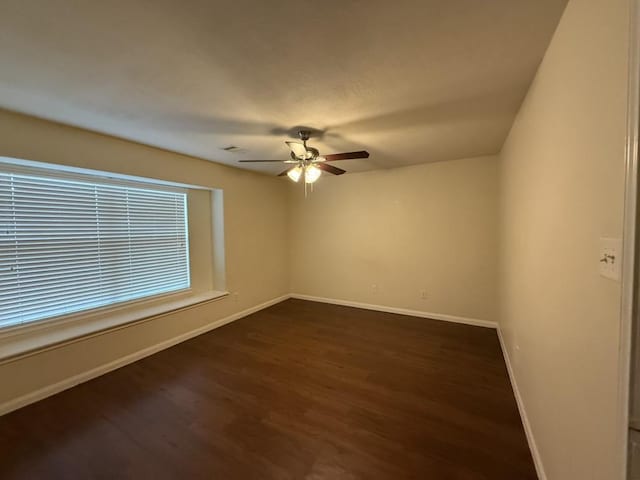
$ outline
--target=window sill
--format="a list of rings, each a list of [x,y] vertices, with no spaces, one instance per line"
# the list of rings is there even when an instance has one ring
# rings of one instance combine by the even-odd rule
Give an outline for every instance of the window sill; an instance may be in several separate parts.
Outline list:
[[[92,312],[85,312],[50,321],[36,322],[0,330],[0,363],[11,361],[44,350],[92,336],[98,335],[114,330],[127,327],[150,320],[154,318],[214,301],[228,296],[228,292],[216,291],[208,291],[203,293],[186,296],[180,295],[150,302],[135,302],[134,304]]]

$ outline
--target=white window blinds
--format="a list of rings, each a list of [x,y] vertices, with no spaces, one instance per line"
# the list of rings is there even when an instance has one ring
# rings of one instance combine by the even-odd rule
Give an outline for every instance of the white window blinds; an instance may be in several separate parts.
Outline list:
[[[174,191],[78,181],[37,175],[0,172],[0,327],[23,323],[187,288],[190,284],[187,229],[186,194]]]

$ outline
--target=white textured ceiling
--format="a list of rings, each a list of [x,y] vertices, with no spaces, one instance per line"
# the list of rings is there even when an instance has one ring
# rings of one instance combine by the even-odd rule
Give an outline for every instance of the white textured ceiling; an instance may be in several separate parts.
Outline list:
[[[502,144],[561,15],[567,0],[216,0],[3,0],[0,6],[0,103],[1,107],[236,166],[276,173],[284,168],[279,164],[237,164],[241,158],[287,159],[288,151],[283,142],[291,128],[302,124],[324,132],[309,143],[325,154],[360,149],[370,150],[370,160],[347,160],[338,164],[350,172],[496,153]],[[241,153],[228,153],[220,149],[233,144],[242,148]]]

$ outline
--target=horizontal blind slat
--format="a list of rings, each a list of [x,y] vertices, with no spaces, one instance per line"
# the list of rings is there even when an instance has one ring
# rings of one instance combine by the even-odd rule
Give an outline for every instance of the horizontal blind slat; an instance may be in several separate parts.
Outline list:
[[[150,266],[147,266],[147,261],[143,259],[135,263],[129,262],[122,262],[107,268],[100,268],[99,265],[86,263],[83,270],[78,270],[67,268],[55,268],[44,270],[40,270],[33,272],[25,272],[19,269],[15,271],[17,275],[17,282],[23,290],[34,289],[44,289],[55,288],[56,285],[65,284],[77,280],[95,276],[100,277],[106,277],[112,275],[117,275],[128,274],[133,270],[140,277],[144,277],[146,271],[148,276],[158,270],[165,270],[169,265],[180,269],[184,269],[180,258],[174,259],[159,259]],[[6,287],[0,286],[0,292]]]
[[[158,277],[144,279],[137,279],[133,283],[121,279],[103,283],[97,282],[83,284],[82,291],[78,290],[77,285],[68,285],[60,286],[54,290],[49,290],[45,292],[37,292],[17,295],[0,295],[0,306],[16,305],[23,304],[22,311],[36,308],[41,305],[67,304],[78,298],[86,300],[104,296],[113,296],[114,292],[123,291],[130,293],[137,291],[158,289]],[[185,272],[176,271],[171,281],[163,283],[163,288],[167,285],[176,285],[185,288]],[[164,274],[172,271],[167,269]]]
[[[20,271],[23,272],[30,267],[35,268],[65,264],[64,265],[72,264],[71,268],[92,262],[96,255],[95,251],[86,251],[86,253],[80,252],[59,253],[53,256],[41,252],[37,255],[30,254],[26,255],[21,252],[19,258],[15,253],[5,255],[0,253],[0,268],[5,264],[17,265],[19,261],[20,267]],[[133,252],[133,257],[138,258],[151,260],[155,258],[162,259],[168,257],[173,257],[182,258],[181,253],[176,251],[173,247],[169,248],[166,247],[162,248],[158,248],[152,251],[144,250],[137,252]],[[129,257],[128,253],[122,249],[113,249],[102,251],[100,258],[104,266],[108,266],[121,260],[123,256]]]

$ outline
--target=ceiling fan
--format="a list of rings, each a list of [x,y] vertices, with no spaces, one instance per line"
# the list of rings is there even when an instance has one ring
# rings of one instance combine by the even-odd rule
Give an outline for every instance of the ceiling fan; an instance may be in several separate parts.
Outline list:
[[[336,175],[340,175],[347,172],[325,162],[352,159],[362,159],[370,157],[368,151],[358,151],[320,156],[317,149],[307,145],[311,132],[307,130],[299,130],[298,135],[302,143],[289,141],[285,142],[291,150],[291,160],[240,160],[240,162],[281,162],[295,165],[280,173],[278,176],[282,176],[286,175],[295,182],[299,182],[300,178],[304,177],[305,184],[313,184],[320,176],[323,171]]]

